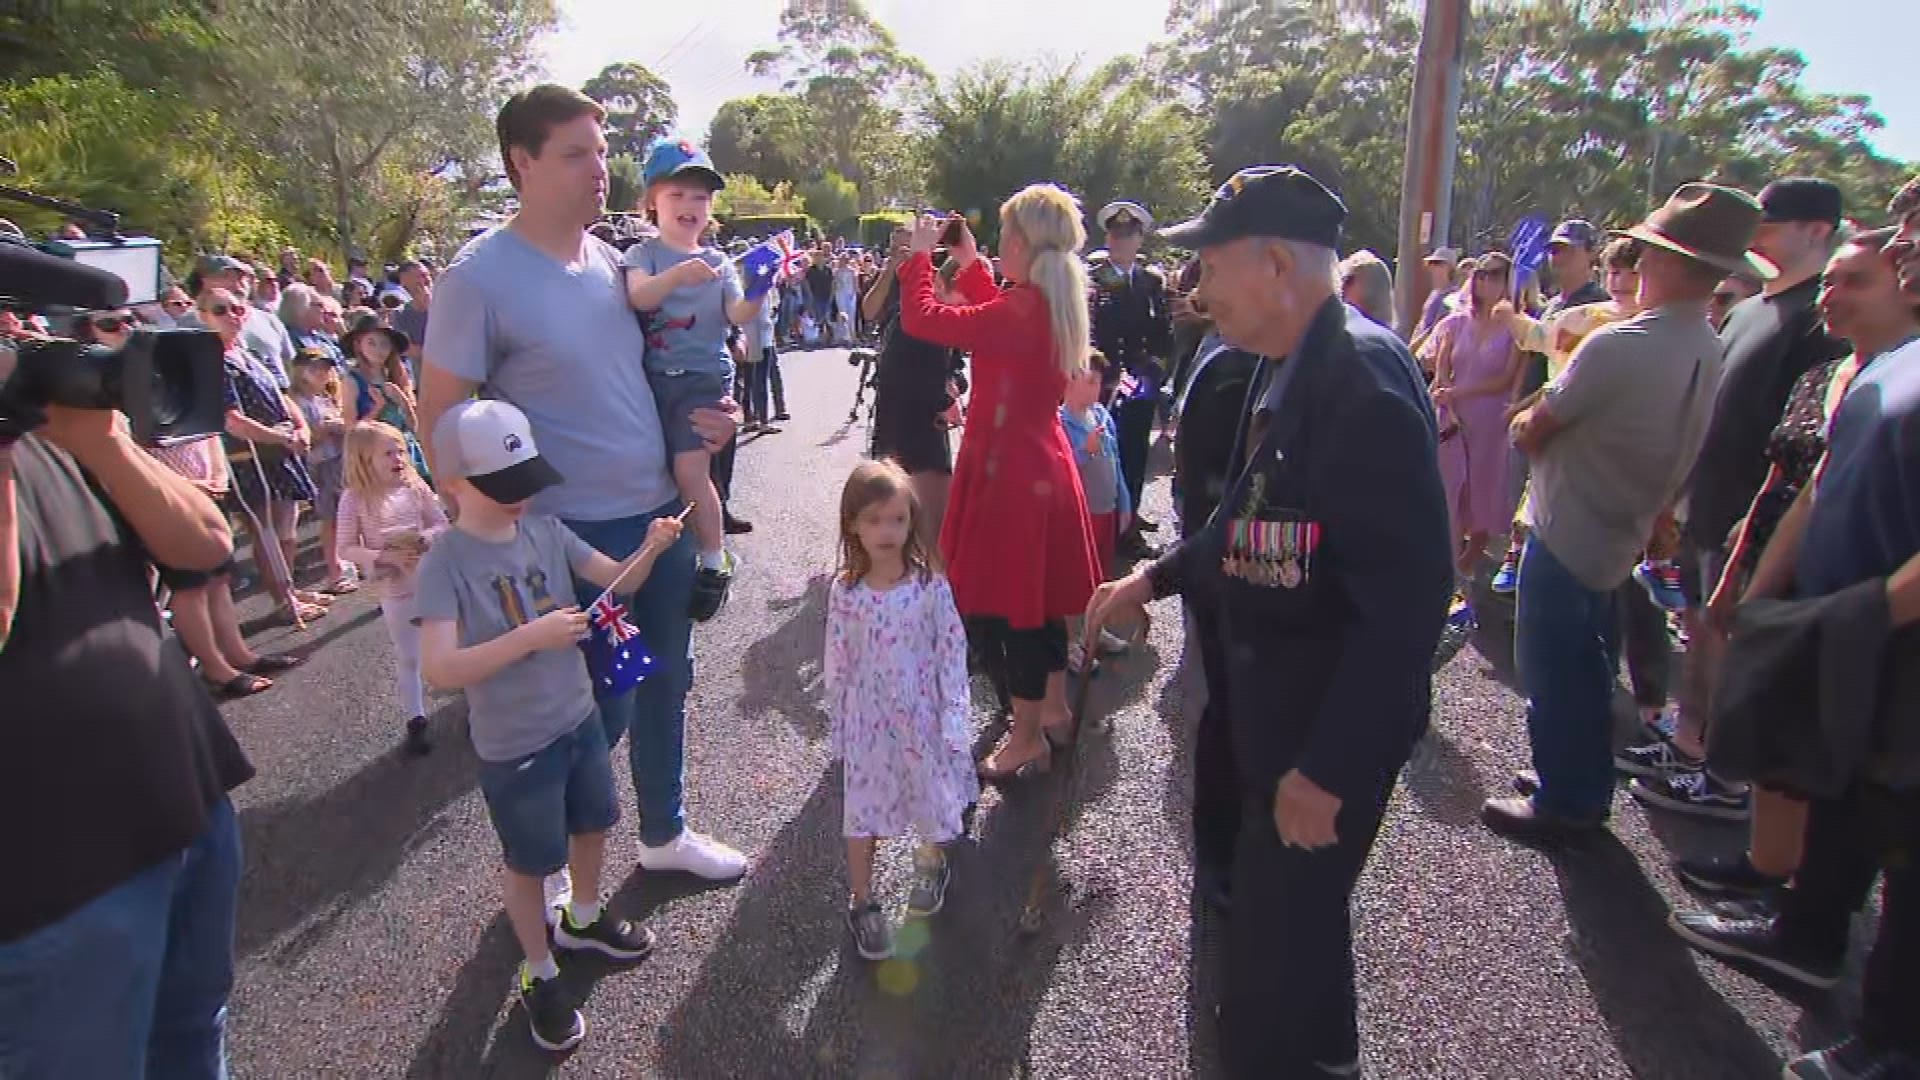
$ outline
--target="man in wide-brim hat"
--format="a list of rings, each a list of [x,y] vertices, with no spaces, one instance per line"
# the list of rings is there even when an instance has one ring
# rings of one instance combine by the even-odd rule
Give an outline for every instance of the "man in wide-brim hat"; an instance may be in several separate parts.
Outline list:
[[[1539,842],[1600,832],[1608,818],[1614,789],[1610,707],[1615,663],[1606,643],[1616,636],[1614,591],[1628,580],[1658,513],[1673,502],[1703,443],[1721,373],[1722,351],[1705,309],[1717,282],[1733,271],[1771,278],[1775,267],[1748,251],[1763,210],[1745,193],[1716,185],[1689,183],[1627,235],[1646,245],[1639,262],[1642,314],[1594,332],[1577,348],[1566,370],[1545,387],[1541,402],[1513,421],[1513,442],[1533,463],[1526,523],[1532,530],[1521,559],[1515,638],[1516,661],[1525,695],[1534,770],[1514,779],[1519,796],[1490,799],[1483,809],[1488,826]]]

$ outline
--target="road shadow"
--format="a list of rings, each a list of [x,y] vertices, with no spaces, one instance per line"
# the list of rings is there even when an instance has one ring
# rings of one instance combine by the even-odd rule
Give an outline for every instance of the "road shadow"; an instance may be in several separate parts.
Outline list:
[[[513,983],[521,956],[506,913],[500,910],[482,932],[472,952],[455,976],[454,986],[432,1028],[418,1046],[405,1074],[410,1080],[437,1080],[448,1077],[496,1077],[529,1078],[550,1076],[566,1056],[547,1053],[533,1044],[526,1031],[524,1015],[517,1008],[507,1009],[502,1020],[502,1007],[513,995]],[[564,965],[561,978],[573,982],[573,958],[556,956]]]
[[[1436,726],[1430,724],[1426,732],[1415,745],[1411,757],[1401,772],[1401,785],[1424,816],[1441,824],[1458,829],[1480,829],[1480,810],[1489,793],[1470,757]]]
[[[337,920],[386,882],[412,851],[439,833],[443,809],[478,786],[477,763],[464,730],[465,701],[456,697],[438,707],[428,723],[436,751],[425,757],[412,757],[396,746],[317,798],[288,800],[246,808],[238,815],[247,859],[239,890],[235,934],[237,954],[245,959],[271,950],[275,963],[293,963],[319,943]]]
[[[844,921],[845,847],[841,834],[841,781],[838,767],[823,772],[806,802],[768,846],[742,885],[730,925],[663,1027],[660,1074],[678,1077],[940,1077],[1015,1074],[1030,1059],[1029,1032],[1061,949],[1086,938],[1089,924],[1108,901],[1098,892],[1067,893],[1046,853],[1050,785],[1012,791],[982,820],[980,838],[952,845],[953,883],[941,914],[901,925],[896,959],[873,965],[860,959],[850,946]],[[899,912],[908,844],[882,843],[874,893],[890,911]],[[1039,934],[1021,937],[1016,930],[1029,876],[1040,865],[1051,902]]]
[[[306,631],[302,631],[270,608],[266,614],[241,621],[239,626],[242,636],[250,640],[276,630],[285,631],[276,641],[281,651],[304,658],[316,653],[328,643],[381,617],[381,610],[377,604],[347,617],[337,605],[325,618],[308,622]]]
[[[1578,848],[1548,852],[1569,922],[1568,952],[1579,969],[1623,1062],[1636,1077],[1753,1077],[1777,1075],[1782,1063],[1767,1042],[1701,975],[1692,951],[1669,929],[1667,904],[1629,850],[1610,833]]]
[[[748,644],[741,659],[742,688],[737,703],[743,717],[754,719],[768,712],[778,713],[797,733],[817,744],[827,738],[831,720],[821,705],[827,600],[832,574],[821,573],[811,576],[799,595],[768,602],[769,615],[784,620],[768,633]]]

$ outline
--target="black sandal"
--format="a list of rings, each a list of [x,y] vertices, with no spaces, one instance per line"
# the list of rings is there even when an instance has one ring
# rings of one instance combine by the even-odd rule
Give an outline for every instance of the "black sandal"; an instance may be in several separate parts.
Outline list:
[[[266,654],[260,656],[251,664],[241,669],[244,673],[258,676],[284,672],[300,666],[304,662],[302,658],[284,654]]]
[[[230,701],[252,696],[271,688],[274,684],[271,679],[266,679],[248,672],[240,672],[231,679],[223,683],[206,680],[211,692],[218,701]]]

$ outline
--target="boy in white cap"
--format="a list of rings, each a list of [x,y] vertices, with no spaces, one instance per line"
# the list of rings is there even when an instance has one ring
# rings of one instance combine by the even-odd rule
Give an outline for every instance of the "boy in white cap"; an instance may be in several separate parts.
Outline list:
[[[445,411],[433,431],[435,474],[457,505],[458,519],[421,560],[417,586],[423,676],[436,687],[466,690],[471,737],[480,760],[480,786],[503,850],[505,903],[512,928],[526,958],[516,982],[535,1043],[549,1050],[569,1050],[585,1037],[585,1023],[549,951],[541,881],[562,868],[570,869],[574,892],[553,929],[553,944],[563,950],[594,950],[617,960],[639,960],[654,946],[650,931],[606,912],[599,901],[606,832],[619,818],[606,738],[580,642],[590,631],[590,616],[571,604],[574,576],[624,594],[644,583],[658,555],[677,540],[682,523],[672,516],[654,520],[640,549],[625,567],[593,549],[552,516],[527,513],[528,500],[563,478],[538,452],[526,416],[508,401],[467,400]]]

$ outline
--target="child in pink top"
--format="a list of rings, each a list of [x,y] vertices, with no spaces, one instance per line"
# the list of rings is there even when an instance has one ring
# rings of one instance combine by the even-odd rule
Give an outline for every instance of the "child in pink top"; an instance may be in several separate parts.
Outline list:
[[[345,442],[344,491],[340,500],[337,529],[340,557],[358,566],[364,578],[374,581],[395,653],[397,690],[407,723],[406,750],[421,755],[432,749],[426,737],[424,689],[420,672],[419,633],[414,610],[414,580],[420,558],[449,523],[439,502],[412,466],[404,434],[386,423],[366,420],[349,429]]]

